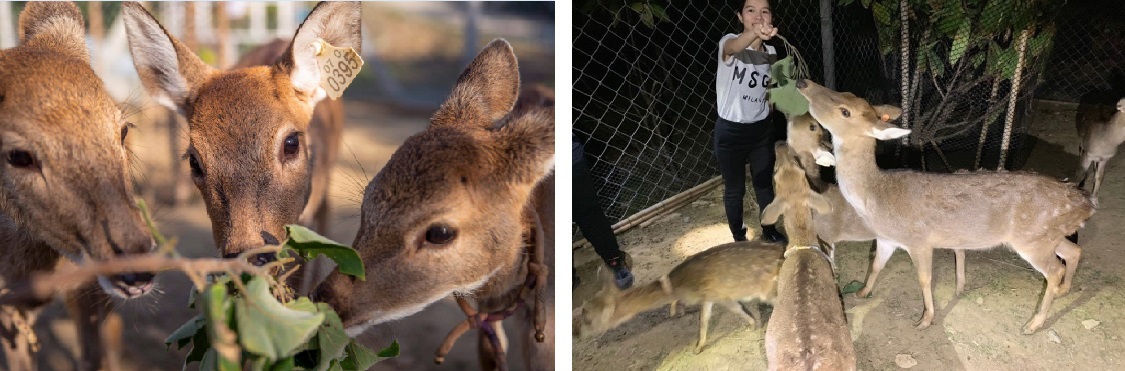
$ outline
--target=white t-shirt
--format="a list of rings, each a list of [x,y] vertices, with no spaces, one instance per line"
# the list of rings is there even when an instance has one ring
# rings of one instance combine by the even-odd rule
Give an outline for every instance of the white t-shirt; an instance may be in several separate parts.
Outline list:
[[[727,34],[719,42],[717,80],[716,88],[717,96],[717,106],[719,117],[729,121],[743,123],[750,123],[762,120],[768,117],[770,113],[770,107],[766,97],[767,85],[770,81],[770,65],[777,60],[775,49],[771,46],[764,44],[765,52],[755,50],[749,47],[724,60],[723,53],[724,43],[737,38],[737,34]]]

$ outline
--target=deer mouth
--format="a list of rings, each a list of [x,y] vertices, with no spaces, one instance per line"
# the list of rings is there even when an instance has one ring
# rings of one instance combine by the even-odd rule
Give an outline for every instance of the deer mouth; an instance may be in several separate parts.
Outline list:
[[[98,276],[98,282],[106,292],[114,296],[126,299],[136,298],[148,294],[154,287],[154,275],[151,273],[126,273],[109,277]]]

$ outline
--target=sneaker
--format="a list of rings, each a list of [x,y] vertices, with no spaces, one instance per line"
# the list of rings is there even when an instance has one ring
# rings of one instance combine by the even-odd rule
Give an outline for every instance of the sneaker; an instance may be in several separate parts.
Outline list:
[[[762,239],[766,241],[776,243],[783,244],[787,244],[788,240],[786,236],[779,232],[774,225],[762,225]]]
[[[613,272],[613,275],[616,286],[620,289],[626,289],[632,286],[634,281],[634,277],[628,267],[627,264],[624,252],[622,255],[606,262]]]

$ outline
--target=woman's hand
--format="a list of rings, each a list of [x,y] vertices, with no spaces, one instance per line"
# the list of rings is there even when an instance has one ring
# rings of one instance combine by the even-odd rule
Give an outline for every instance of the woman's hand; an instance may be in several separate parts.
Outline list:
[[[777,35],[778,29],[769,24],[757,24],[755,28],[756,28],[755,36],[762,40],[768,40]]]

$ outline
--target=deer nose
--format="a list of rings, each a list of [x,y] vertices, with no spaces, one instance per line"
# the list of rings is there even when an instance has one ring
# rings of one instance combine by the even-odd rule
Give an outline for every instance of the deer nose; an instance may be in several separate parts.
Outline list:
[[[796,82],[796,87],[799,89],[803,89],[807,87],[808,85],[808,80],[804,79],[801,79]]]
[[[148,272],[144,273],[131,272],[113,276],[112,279],[115,287],[121,291],[127,297],[136,297],[144,294],[151,290],[154,274]]]

